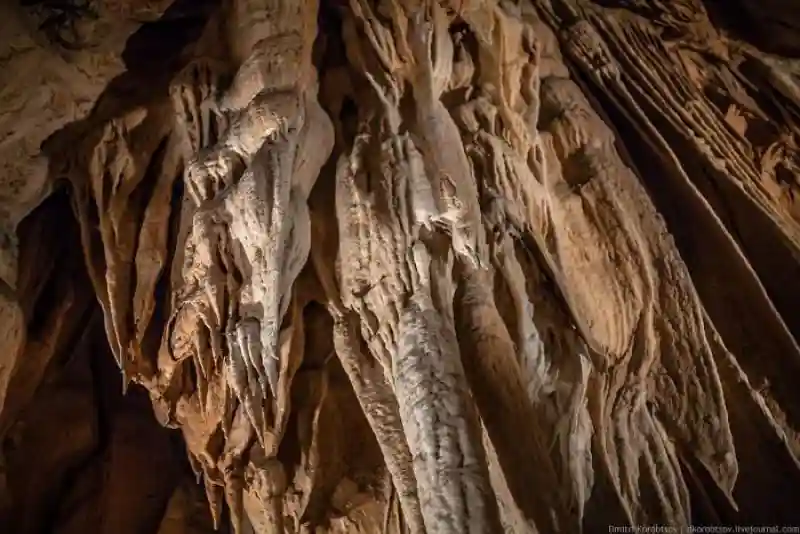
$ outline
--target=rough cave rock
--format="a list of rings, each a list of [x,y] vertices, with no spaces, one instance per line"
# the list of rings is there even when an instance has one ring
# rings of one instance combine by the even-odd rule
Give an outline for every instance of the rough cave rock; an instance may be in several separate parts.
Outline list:
[[[800,524],[800,319],[800,10],[776,0],[12,0],[0,5],[0,531],[18,534],[385,533],[438,534],[607,532],[608,525]]]

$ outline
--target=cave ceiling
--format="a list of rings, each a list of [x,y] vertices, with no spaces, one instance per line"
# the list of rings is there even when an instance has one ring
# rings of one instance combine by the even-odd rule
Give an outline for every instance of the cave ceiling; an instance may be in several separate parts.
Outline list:
[[[0,531],[22,534],[384,533],[405,534],[606,532],[612,526],[800,525],[800,311],[800,8],[779,0],[15,0],[0,3]]]

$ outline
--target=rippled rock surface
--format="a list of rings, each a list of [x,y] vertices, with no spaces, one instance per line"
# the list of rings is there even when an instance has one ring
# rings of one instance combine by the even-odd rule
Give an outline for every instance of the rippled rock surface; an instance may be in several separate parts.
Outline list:
[[[800,17],[782,2],[610,0],[16,0],[0,5],[0,527],[19,534],[375,533],[434,534],[606,532],[608,525],[800,524],[800,396],[794,383],[800,369]]]

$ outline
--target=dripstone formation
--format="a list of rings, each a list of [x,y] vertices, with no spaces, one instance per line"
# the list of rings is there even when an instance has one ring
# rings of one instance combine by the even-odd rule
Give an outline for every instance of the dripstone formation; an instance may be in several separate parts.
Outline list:
[[[0,5],[0,530],[18,534],[389,533],[395,534],[596,533],[613,526],[800,525],[800,148],[800,12],[788,2],[689,0],[14,0]]]

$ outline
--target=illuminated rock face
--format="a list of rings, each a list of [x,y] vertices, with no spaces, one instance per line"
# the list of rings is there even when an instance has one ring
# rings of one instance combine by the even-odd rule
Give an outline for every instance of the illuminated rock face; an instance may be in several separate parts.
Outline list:
[[[604,533],[609,525],[800,524],[800,396],[793,384],[800,373],[800,150],[800,43],[800,21],[792,8],[770,7],[770,16],[754,2],[607,0],[349,0],[177,0],[31,0],[0,6],[0,528],[17,533],[237,533]],[[732,24],[736,11],[750,14],[749,24]]]

